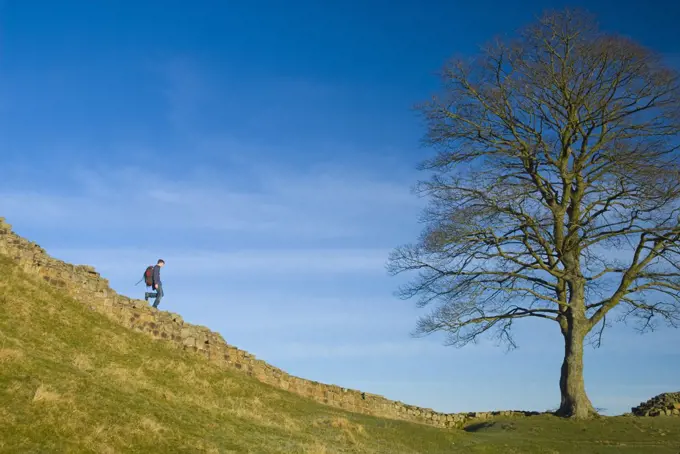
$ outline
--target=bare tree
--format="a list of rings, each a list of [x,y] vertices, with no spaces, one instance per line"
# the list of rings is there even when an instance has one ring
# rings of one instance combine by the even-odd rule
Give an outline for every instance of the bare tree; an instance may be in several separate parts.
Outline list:
[[[397,248],[390,257],[389,269],[392,274],[415,270],[417,276],[399,291],[404,298],[419,297],[418,305],[435,307],[418,322],[418,334],[446,332],[448,345],[463,346],[487,331],[514,345],[511,328],[515,320],[532,317],[557,323],[564,338],[565,348],[560,380],[561,400],[559,415],[582,418],[597,414],[586,393],[583,376],[583,348],[586,335],[595,333],[598,343],[607,320],[638,317],[642,329],[652,328],[655,320],[664,320],[674,326],[680,319],[680,158],[678,151],[680,124],[680,94],[678,74],[664,66],[660,56],[624,37],[601,33],[589,15],[573,11],[549,12],[510,41],[492,43],[473,61],[455,60],[444,66],[442,95],[422,105],[428,127],[426,142],[439,152],[420,166],[433,174],[418,187],[431,200],[424,219],[427,225],[418,243]]]

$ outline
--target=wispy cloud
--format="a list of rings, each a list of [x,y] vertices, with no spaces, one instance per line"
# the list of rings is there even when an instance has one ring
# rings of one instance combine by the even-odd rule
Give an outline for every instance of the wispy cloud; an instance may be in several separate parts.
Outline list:
[[[58,182],[42,185],[38,179],[19,187],[0,187],[0,212],[8,218],[26,222],[47,222],[54,228],[115,230],[120,229],[137,229],[142,225],[158,230],[204,229],[307,238],[334,238],[359,236],[368,224],[376,228],[378,219],[389,228],[389,217],[417,207],[418,202],[409,192],[408,186],[376,178],[361,177],[346,171],[281,172],[274,169],[261,169],[244,185],[240,179],[201,169],[186,169],[180,174],[164,176],[151,175],[139,168],[104,170],[82,169],[60,177]],[[245,168],[231,171],[236,174],[253,170]],[[68,192],[56,190],[58,186],[73,188]]]
[[[195,128],[202,105],[206,103],[217,88],[208,77],[209,72],[202,68],[195,59],[184,57],[177,57],[163,61],[153,66],[153,70],[160,76],[163,95],[167,103],[167,118],[175,130],[190,131]]]
[[[232,314],[236,314],[239,320],[258,320],[253,324],[234,322],[230,327],[229,332],[255,334],[266,332],[270,334],[275,333],[329,334],[329,330],[348,332],[358,332],[363,335],[373,335],[387,333],[392,333],[401,328],[401,332],[405,337],[414,324],[413,318],[409,316],[388,314],[383,308],[389,305],[385,304],[372,311],[361,311],[354,309],[362,304],[376,306],[381,303],[361,301],[353,301],[351,306],[344,302],[333,304],[312,298],[302,298],[291,305],[286,298],[270,298],[267,304],[252,298],[229,298],[233,301],[238,301],[239,307],[232,310]],[[266,312],[267,317],[261,316]]]
[[[318,359],[359,358],[379,358],[383,360],[389,358],[401,358],[417,356],[441,354],[444,348],[440,345],[432,342],[419,342],[411,340],[409,341],[365,342],[330,344],[294,342],[286,342],[267,346],[262,349],[261,354],[278,359]]]

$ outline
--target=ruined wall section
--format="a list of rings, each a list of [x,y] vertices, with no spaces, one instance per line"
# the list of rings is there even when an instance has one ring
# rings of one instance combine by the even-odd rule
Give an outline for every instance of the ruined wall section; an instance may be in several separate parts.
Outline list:
[[[672,393],[663,393],[652,398],[645,402],[643,402],[638,406],[631,409],[632,414],[636,416],[675,416],[680,417],[680,392],[676,392]]]
[[[188,324],[177,314],[155,309],[143,300],[132,299],[119,294],[110,288],[108,280],[99,275],[92,266],[72,265],[49,256],[45,250],[38,245],[15,234],[4,219],[0,217],[0,254],[11,257],[25,272],[58,288],[81,303],[126,327],[147,334],[153,338],[168,341],[178,347],[201,355],[221,367],[239,370],[264,383],[312,399],[317,402],[354,412],[387,418],[405,420],[442,427],[460,427],[472,420],[486,419],[494,415],[529,414],[525,412],[493,412],[446,414],[390,400],[378,395],[316,382],[293,376],[227,343],[220,334],[212,331],[205,327]]]

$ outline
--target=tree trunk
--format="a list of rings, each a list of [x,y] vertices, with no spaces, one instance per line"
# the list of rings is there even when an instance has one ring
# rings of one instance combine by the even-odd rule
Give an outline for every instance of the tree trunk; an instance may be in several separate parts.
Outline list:
[[[557,414],[566,417],[572,417],[578,419],[584,419],[597,414],[591,402],[586,394],[583,373],[583,346],[585,335],[572,322],[568,328],[563,334],[565,339],[565,354],[561,370],[560,384],[561,398],[561,404]]]

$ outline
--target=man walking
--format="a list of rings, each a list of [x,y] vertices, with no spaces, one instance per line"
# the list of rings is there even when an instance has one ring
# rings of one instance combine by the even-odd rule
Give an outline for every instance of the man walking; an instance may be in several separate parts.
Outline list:
[[[147,302],[150,297],[155,297],[155,300],[153,304],[153,308],[157,308],[163,296],[162,282],[160,275],[160,270],[164,265],[165,263],[163,259],[159,259],[157,263],[153,268],[152,281],[152,289],[157,291],[154,293],[145,292],[145,299]]]

